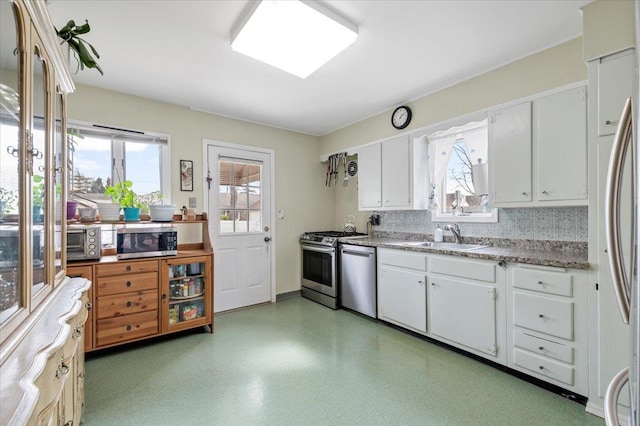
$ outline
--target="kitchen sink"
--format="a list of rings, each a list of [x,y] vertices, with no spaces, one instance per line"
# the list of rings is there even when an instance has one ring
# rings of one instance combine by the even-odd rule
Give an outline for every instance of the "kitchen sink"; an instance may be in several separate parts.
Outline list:
[[[447,250],[470,251],[485,248],[490,246],[486,245],[474,244],[468,244],[445,242],[401,242],[399,243],[393,243],[401,246],[410,247],[428,248],[437,249]]]

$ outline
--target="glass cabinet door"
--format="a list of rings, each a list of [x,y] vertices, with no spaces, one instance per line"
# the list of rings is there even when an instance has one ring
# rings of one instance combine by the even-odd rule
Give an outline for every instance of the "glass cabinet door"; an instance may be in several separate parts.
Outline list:
[[[48,217],[47,196],[47,178],[46,174],[47,168],[46,159],[48,152],[47,146],[48,140],[47,129],[49,124],[46,119],[48,97],[47,88],[47,81],[49,75],[43,53],[40,48],[41,43],[36,42],[32,62],[32,95],[33,105],[31,121],[31,137],[29,142],[30,146],[27,150],[28,160],[32,163],[31,188],[31,235],[28,240],[32,243],[31,249],[32,257],[31,262],[33,283],[32,292],[32,298],[36,297],[52,280],[47,277],[46,257],[47,249],[47,224],[44,219]]]
[[[204,325],[210,322],[210,308],[211,288],[210,283],[211,277],[209,272],[211,263],[209,258],[200,256],[181,259],[163,261],[162,274],[164,274],[163,303],[163,328],[167,330],[184,328],[183,326],[190,327],[197,323]]]
[[[24,91],[20,77],[22,67],[21,58],[25,42],[18,27],[17,11],[11,2],[0,1],[0,27],[2,31],[3,42],[1,48],[2,65],[0,69],[0,325],[26,304],[22,301],[23,289],[19,286],[22,281],[20,267],[19,222],[18,207],[21,203],[20,184],[19,155],[21,151],[21,95]]]
[[[55,257],[55,281],[56,283],[64,277],[63,272],[66,256],[63,256],[63,236],[65,231],[66,219],[66,211],[65,200],[63,195],[65,163],[66,159],[65,153],[66,145],[66,131],[63,118],[64,108],[64,95],[58,92],[55,97],[54,110],[55,123],[54,142],[53,148],[54,152],[54,193],[53,191],[54,225],[53,241]]]

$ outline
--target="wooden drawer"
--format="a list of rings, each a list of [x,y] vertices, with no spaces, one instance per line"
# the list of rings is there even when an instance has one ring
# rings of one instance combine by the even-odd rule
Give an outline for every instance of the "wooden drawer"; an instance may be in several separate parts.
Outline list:
[[[569,340],[573,340],[574,328],[574,303],[570,301],[556,299],[517,292],[513,292],[513,321],[515,325],[527,328]]]
[[[572,366],[555,361],[549,358],[539,356],[516,348],[514,351],[514,364],[532,372],[536,375],[542,376],[545,380],[550,379],[572,386],[574,385],[574,369]]]
[[[133,292],[100,297],[97,301],[97,318],[100,319],[117,316],[125,315],[158,309],[158,293],[157,289]]]
[[[97,346],[103,346],[126,341],[158,333],[158,310],[98,320],[96,334],[97,342]]]
[[[574,348],[530,335],[521,331],[515,330],[513,337],[514,346],[530,351],[534,353],[568,363],[569,364],[573,364],[574,360]]]
[[[489,282],[496,282],[496,264],[491,262],[457,258],[453,256],[435,256],[431,258],[431,272],[436,273]]]
[[[115,263],[103,264],[96,265],[96,276],[100,277],[129,274],[133,274],[147,272],[158,272],[158,260],[154,260],[150,261],[119,261]]]
[[[427,271],[427,258],[426,254],[413,252],[406,250],[388,250],[380,249],[378,252],[378,263],[395,266],[423,271]]]
[[[158,276],[157,272],[151,272],[147,273],[133,274],[102,278],[98,278],[96,284],[96,294],[98,297],[107,295],[153,289],[158,289]]]
[[[540,270],[524,268],[515,268],[513,271],[513,287],[563,296],[572,297],[573,293],[573,275],[569,273]]]

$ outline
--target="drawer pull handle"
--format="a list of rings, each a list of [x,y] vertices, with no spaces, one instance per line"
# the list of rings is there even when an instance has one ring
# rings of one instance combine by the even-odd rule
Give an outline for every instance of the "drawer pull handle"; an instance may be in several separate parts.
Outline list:
[[[129,281],[126,282],[126,287],[131,287],[131,282]]]
[[[63,376],[69,373],[69,366],[67,365],[63,362],[61,362],[56,372],[56,378],[58,379]]]
[[[127,301],[126,305],[127,307],[131,307],[132,303],[129,301]]]
[[[126,268],[126,271],[129,272],[131,271],[131,267],[129,264]]]
[[[605,125],[611,125],[612,123],[612,121],[610,120],[606,120],[605,123]]]
[[[527,192],[522,192],[522,196],[527,196]]]
[[[537,315],[540,317],[538,318],[544,318],[544,315],[542,314]]]
[[[73,340],[77,340],[78,338],[82,336],[83,332],[83,327],[78,325],[72,335]]]
[[[539,368],[540,370],[544,370],[544,366],[540,365]]]
[[[538,350],[539,349],[541,351],[545,350],[544,349],[544,347],[543,346],[539,346]]]
[[[129,331],[131,330],[131,325],[127,325],[126,330]]]
[[[539,285],[543,285],[544,284],[543,281],[538,281],[537,284]]]
[[[86,302],[86,308],[87,310],[91,310],[92,308],[92,303],[90,302]]]

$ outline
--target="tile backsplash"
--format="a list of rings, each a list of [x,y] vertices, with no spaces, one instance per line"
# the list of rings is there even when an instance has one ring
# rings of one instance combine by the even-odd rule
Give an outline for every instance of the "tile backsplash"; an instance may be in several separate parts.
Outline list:
[[[586,242],[588,238],[588,209],[585,205],[579,207],[562,207],[554,208],[550,207],[532,208],[503,208],[498,210],[498,223],[459,223],[462,236],[542,240],[575,241]],[[381,218],[380,225],[374,227],[374,231],[411,233],[422,234],[432,234],[437,225],[431,221],[431,212],[424,210],[413,210],[409,211],[388,211],[378,212]],[[443,227],[443,223],[439,224]]]

